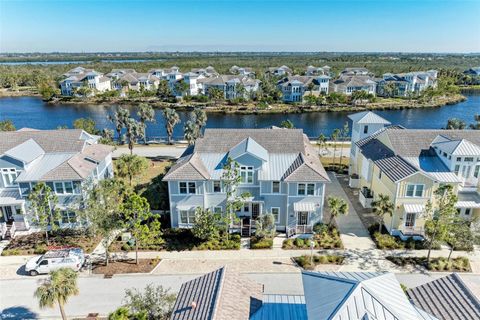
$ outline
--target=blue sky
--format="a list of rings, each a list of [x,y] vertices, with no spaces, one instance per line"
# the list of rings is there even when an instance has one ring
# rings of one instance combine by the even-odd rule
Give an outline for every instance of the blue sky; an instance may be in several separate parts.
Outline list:
[[[319,0],[313,1],[291,0],[259,0],[255,1],[239,0],[210,1],[206,0],[145,1],[115,0],[92,1],[88,0],[39,0],[33,1],[11,0],[0,0],[0,52],[32,52],[155,51],[330,51],[377,52],[480,52],[480,0],[376,0],[372,1],[354,0]]]

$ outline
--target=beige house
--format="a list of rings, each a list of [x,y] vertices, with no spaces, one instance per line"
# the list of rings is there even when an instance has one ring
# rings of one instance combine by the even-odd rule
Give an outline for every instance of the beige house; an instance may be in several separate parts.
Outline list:
[[[438,130],[406,129],[400,126],[392,126],[386,120],[371,112],[367,111],[348,116],[353,122],[350,172],[350,186],[359,189],[359,201],[366,208],[371,207],[371,203],[381,194],[388,195],[396,207],[393,216],[385,218],[385,226],[392,235],[397,235],[403,238],[423,236],[426,217],[425,206],[429,200],[434,201],[434,192],[440,185],[451,184],[459,198],[457,205],[459,215],[466,219],[472,219],[480,215],[479,175],[480,167],[480,131],[470,130]],[[376,131],[369,131],[369,128],[376,128]]]

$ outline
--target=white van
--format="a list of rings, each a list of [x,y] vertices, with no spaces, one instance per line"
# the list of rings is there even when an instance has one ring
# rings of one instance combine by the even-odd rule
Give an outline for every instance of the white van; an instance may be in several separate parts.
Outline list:
[[[76,271],[80,270],[85,260],[83,253],[83,251],[79,252],[77,248],[74,250],[61,250],[47,251],[44,255],[31,258],[25,265],[25,270],[29,275],[34,276],[41,274],[45,274],[58,269],[63,268],[69,268]]]

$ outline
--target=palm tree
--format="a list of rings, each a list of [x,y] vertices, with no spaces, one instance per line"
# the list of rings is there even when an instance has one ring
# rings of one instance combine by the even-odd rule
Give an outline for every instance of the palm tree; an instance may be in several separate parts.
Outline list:
[[[341,172],[343,173],[342,165],[343,151],[344,147],[343,142],[347,140],[349,136],[349,127],[348,122],[345,122],[344,126],[341,130],[340,135],[342,142],[341,150],[340,155],[340,159],[339,163]]]
[[[195,108],[192,113],[192,118],[198,127],[199,135],[200,136],[204,135],[203,134],[203,129],[206,125],[207,121],[207,116],[206,111],[200,108]]]
[[[138,110],[137,114],[139,117],[139,121],[142,127],[143,131],[143,136],[144,144],[147,144],[146,135],[146,122],[155,122],[155,112],[153,108],[149,105],[145,103],[143,103],[139,105],[139,112]]]
[[[181,122],[178,113],[173,109],[169,108],[165,108],[163,112],[166,122],[166,127],[168,138],[168,144],[172,144],[172,140],[173,132],[175,125],[176,125]]]
[[[78,295],[79,291],[77,285],[77,273],[71,269],[67,268],[61,268],[51,272],[50,277],[42,282],[35,292],[34,295],[39,301],[40,308],[45,308],[47,307],[52,308],[57,302],[63,320],[67,319],[64,308],[64,306],[70,296]]]
[[[382,227],[384,223],[384,217],[387,215],[392,216],[393,214],[394,209],[394,205],[391,201],[389,196],[387,195],[379,194],[379,195],[378,199],[372,202],[372,206],[373,210],[377,215],[379,219],[379,230],[378,230],[381,234]]]
[[[337,128],[338,129],[334,129],[331,135],[331,139],[333,142],[333,159],[332,164],[333,162],[333,168],[335,168],[335,161],[336,155],[337,141],[341,131]]]
[[[330,196],[329,196],[327,200],[329,209],[330,211],[330,215],[329,226],[331,226],[334,218],[341,214],[344,215],[348,214],[348,210],[349,210],[348,204],[344,199],[336,197]]]
[[[317,139],[317,144],[319,147],[319,155],[321,152],[322,148],[325,149],[326,145],[326,141],[327,139],[325,135],[324,134],[320,134]]]
[[[283,121],[282,121],[280,125],[283,128],[290,129],[294,129],[295,127],[292,121],[288,119]]]
[[[137,155],[133,155],[123,154],[115,163],[116,171],[115,175],[124,178],[128,178],[130,187],[132,185],[132,181],[134,177],[142,175],[148,168],[150,162],[145,158]]]
[[[114,113],[115,114],[109,116],[109,120],[114,124],[117,135],[120,142],[121,136],[121,132],[122,130],[125,126],[127,120],[130,116],[130,113],[128,109],[120,108]]]
[[[126,136],[128,144],[128,146],[131,155],[133,154],[133,150],[134,144],[136,141],[138,137],[144,138],[143,134],[145,132],[144,128],[141,123],[132,118],[128,118],[125,123],[126,132]]]
[[[184,127],[184,136],[186,140],[187,140],[189,145],[193,145],[198,137],[199,135],[199,127],[193,121],[189,120],[190,121],[187,121]]]

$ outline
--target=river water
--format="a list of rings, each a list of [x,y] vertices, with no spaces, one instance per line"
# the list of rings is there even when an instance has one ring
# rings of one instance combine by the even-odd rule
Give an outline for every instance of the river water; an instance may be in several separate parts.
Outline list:
[[[89,117],[95,120],[99,129],[106,127],[113,129],[112,123],[108,121],[108,115],[114,112],[119,106],[79,105],[65,104],[51,105],[43,102],[40,98],[32,97],[11,97],[7,98],[0,98],[0,119],[11,119],[17,128],[27,127],[41,129],[53,129],[65,125],[71,127],[75,119],[82,117]],[[328,135],[336,128],[342,127],[345,122],[349,113],[343,112],[319,112],[315,113],[242,115],[236,114],[208,113],[207,128],[262,128],[274,125],[279,125],[282,121],[290,119],[297,128],[302,128],[309,137],[316,137],[321,133]],[[433,108],[375,111],[380,115],[395,124],[399,124],[408,128],[441,128],[445,126],[449,118],[459,118],[464,120],[468,123],[472,123],[475,114],[480,114],[480,94],[469,94],[466,101],[454,105],[437,108]],[[152,137],[166,136],[165,123],[161,111],[156,109],[156,123],[147,125],[147,136]],[[180,138],[183,134],[183,126],[189,117],[190,112],[184,111],[179,113],[182,122],[174,128],[174,136]],[[128,107],[134,115],[137,111],[136,106]]]

